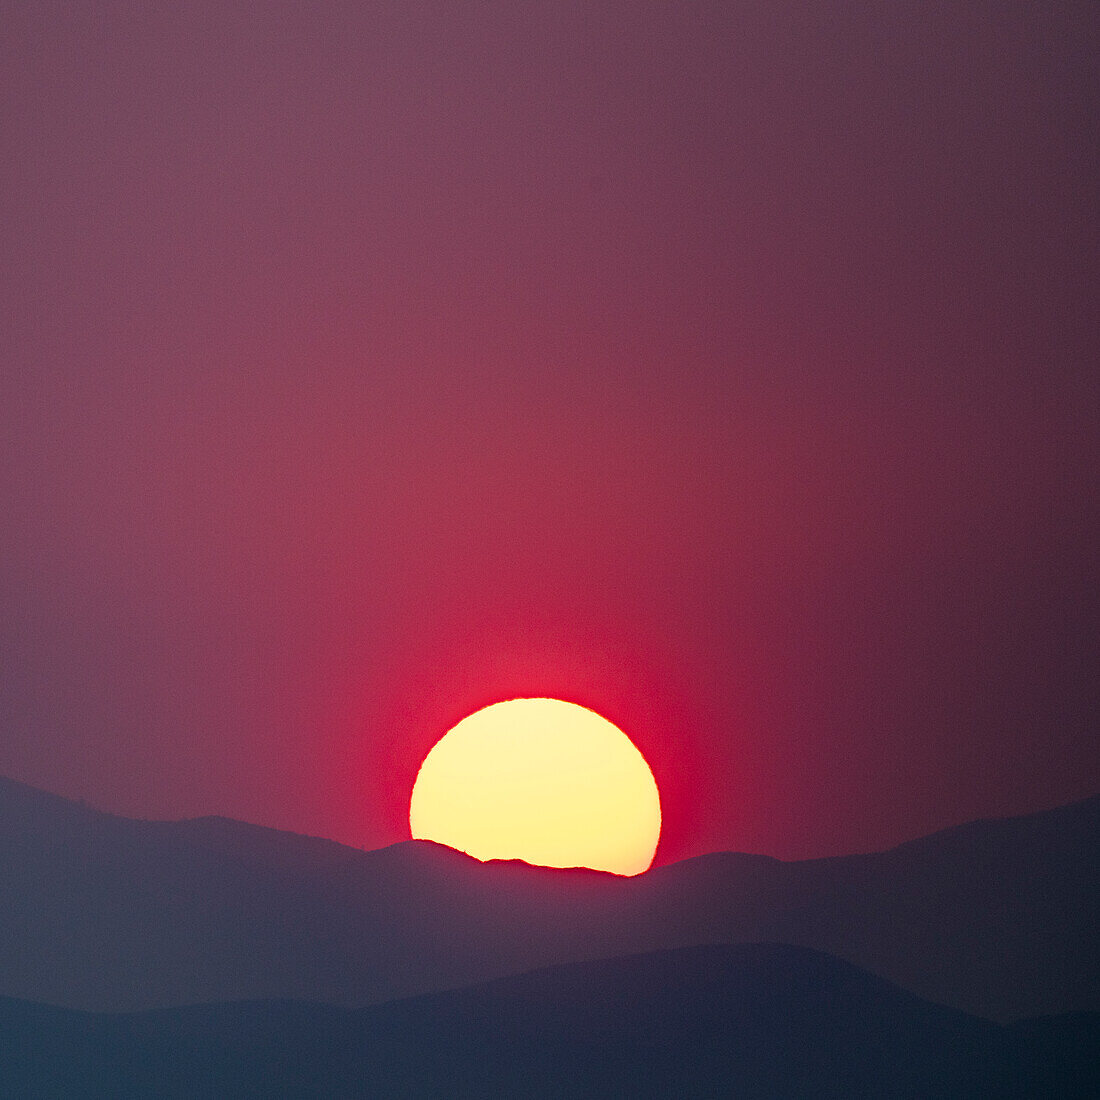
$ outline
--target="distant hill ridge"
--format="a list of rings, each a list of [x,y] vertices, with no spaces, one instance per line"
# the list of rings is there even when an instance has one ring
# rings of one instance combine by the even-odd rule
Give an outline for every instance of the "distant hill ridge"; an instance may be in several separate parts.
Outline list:
[[[96,1010],[132,1010],[212,1001],[289,998],[359,1006],[470,984],[547,966],[700,944],[787,943],[829,952],[933,1001],[1001,1021],[1043,1014],[1100,1010],[1100,964],[1095,929],[1100,923],[1100,796],[1035,815],[966,824],[878,853],[795,862],[735,853],[713,853],[655,869],[631,880],[589,871],[560,872],[509,862],[483,864],[443,847],[413,840],[370,852],[221,818],[149,823],[106,814],[9,780],[0,784],[0,995]]]

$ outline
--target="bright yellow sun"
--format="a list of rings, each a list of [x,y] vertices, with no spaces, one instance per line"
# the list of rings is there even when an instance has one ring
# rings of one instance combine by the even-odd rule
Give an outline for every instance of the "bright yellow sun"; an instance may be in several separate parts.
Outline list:
[[[466,852],[478,859],[519,859],[531,864],[554,867],[586,867],[634,876],[650,867],[660,834],[661,814],[657,784],[643,756],[619,728],[589,709],[556,699],[528,698],[496,703],[465,718],[439,740],[422,763],[410,800],[410,825],[413,838],[431,840]]]

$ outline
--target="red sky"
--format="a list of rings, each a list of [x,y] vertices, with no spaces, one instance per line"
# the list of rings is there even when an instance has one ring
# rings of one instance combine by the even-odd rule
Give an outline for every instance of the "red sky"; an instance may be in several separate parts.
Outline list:
[[[0,341],[0,772],[126,814],[173,817],[217,813],[374,847],[406,837],[407,797],[421,757],[447,727],[480,705],[514,695],[553,694],[591,706],[626,728],[651,761],[666,802],[661,862],[720,847],[802,857],[874,848],[976,816],[1029,811],[1093,793],[1100,785],[1096,732],[1097,222],[1095,207],[1098,21],[1093,3],[443,3],[2,4]]]

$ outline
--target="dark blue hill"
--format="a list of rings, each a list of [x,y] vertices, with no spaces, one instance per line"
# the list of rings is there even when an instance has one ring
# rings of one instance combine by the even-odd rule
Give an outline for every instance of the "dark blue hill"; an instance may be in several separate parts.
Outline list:
[[[87,1014],[12,1001],[0,1002],[0,1091],[12,1097],[415,1097],[457,1096],[541,1097],[797,1097],[830,1098],[1083,1096],[1100,1082],[1084,1058],[1085,1044],[1098,1038],[1097,1017],[1036,1021],[1007,1028],[926,1002],[856,968],[817,952],[779,944],[698,947],[554,968],[362,1010],[289,1002],[253,1002],[191,1007],[120,1016]]]

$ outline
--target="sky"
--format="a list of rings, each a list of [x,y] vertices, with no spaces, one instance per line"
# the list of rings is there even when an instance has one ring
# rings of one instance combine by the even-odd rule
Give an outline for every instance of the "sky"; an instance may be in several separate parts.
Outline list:
[[[964,820],[1044,809],[1100,790],[1097,720],[1098,249],[1096,125],[1100,23],[1093,0],[648,2],[408,0],[166,4],[2,1],[0,47],[0,773],[120,814],[157,818],[220,814],[372,848],[408,838],[408,797],[423,755],[461,717],[500,698],[549,695],[585,704],[623,727],[649,760],[663,795],[662,863],[721,848],[800,858],[877,849]]]

